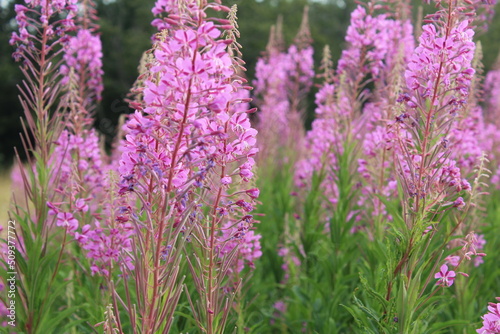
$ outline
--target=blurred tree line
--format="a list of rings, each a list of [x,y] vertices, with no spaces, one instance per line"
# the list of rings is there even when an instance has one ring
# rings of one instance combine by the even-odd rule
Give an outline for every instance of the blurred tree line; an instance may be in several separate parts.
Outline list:
[[[102,102],[97,112],[95,125],[106,137],[108,144],[115,135],[119,115],[131,111],[123,100],[137,75],[137,67],[143,52],[151,47],[150,37],[155,31],[150,25],[152,18],[151,9],[156,0],[97,0],[103,46],[104,80],[105,89]],[[323,47],[326,43],[331,46],[334,59],[338,59],[345,44],[344,38],[351,12],[356,5],[354,0],[230,0],[222,2],[228,5],[238,4],[239,27],[244,57],[248,67],[247,77],[252,80],[257,59],[265,49],[271,25],[275,24],[278,16],[282,14],[285,42],[291,43],[300,25],[303,7],[308,4],[310,8],[309,16],[312,36],[314,41],[316,64],[318,65]],[[20,118],[22,113],[16,85],[20,84],[22,79],[21,73],[11,56],[13,49],[9,44],[10,35],[15,26],[14,4],[22,1],[0,0],[0,100],[2,111],[0,115],[0,167],[6,167],[11,163],[13,156],[13,146],[21,148],[19,137],[21,130]],[[496,19],[492,23],[488,32],[479,37],[483,44],[484,57],[483,61],[487,70],[491,67],[497,56],[500,44],[500,20]],[[421,5],[422,0],[414,0],[415,8]],[[433,8],[427,7],[423,12],[429,12]]]

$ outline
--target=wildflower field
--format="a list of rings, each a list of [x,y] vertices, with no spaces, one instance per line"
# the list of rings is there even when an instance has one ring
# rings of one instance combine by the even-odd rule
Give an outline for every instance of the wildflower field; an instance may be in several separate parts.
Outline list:
[[[313,51],[307,6],[292,44],[286,44],[280,19],[271,29],[269,41],[255,67],[255,79],[247,79],[239,38],[237,5],[230,7],[218,0],[157,0],[152,10],[155,33],[138,66],[138,77],[125,100],[134,112],[123,116],[112,145],[108,147],[94,126],[96,110],[103,92],[102,48],[96,6],[93,0],[26,0],[15,5],[16,30],[9,39],[24,79],[18,84],[24,134],[11,175],[0,178],[3,210],[0,279],[0,333],[138,333],[142,334],[165,333],[389,333],[412,334],[455,333],[500,334],[500,231],[500,59],[489,72],[484,70],[482,48],[476,38],[494,19],[494,0],[424,0],[434,11],[415,20],[409,0],[361,0],[351,15],[340,60],[334,62],[330,47]],[[322,54],[322,63],[315,63],[313,54]],[[314,113],[312,124],[306,124],[306,115]]]

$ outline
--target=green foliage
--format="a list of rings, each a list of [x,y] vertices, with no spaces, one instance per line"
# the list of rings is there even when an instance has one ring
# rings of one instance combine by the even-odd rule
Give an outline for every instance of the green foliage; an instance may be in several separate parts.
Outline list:
[[[76,263],[67,260],[66,253],[67,242],[65,232],[60,229],[53,231],[48,240],[39,237],[31,239],[25,233],[22,239],[19,231],[30,231],[34,222],[24,215],[16,215],[12,221],[15,221],[17,238],[12,240],[9,233],[6,239],[0,239],[7,246],[13,246],[16,250],[14,262],[15,269],[6,261],[2,261],[3,265],[0,274],[2,278],[15,276],[16,297],[8,299],[15,301],[16,316],[15,321],[17,333],[71,333],[75,333],[76,328],[81,330],[77,333],[93,333],[88,328],[88,323],[96,323],[102,313],[102,308],[98,302],[103,299],[95,293],[100,291],[96,288],[98,279],[90,276],[88,271],[84,272],[69,266]],[[0,331],[9,332],[13,327],[0,328]],[[88,301],[96,301],[91,306]]]

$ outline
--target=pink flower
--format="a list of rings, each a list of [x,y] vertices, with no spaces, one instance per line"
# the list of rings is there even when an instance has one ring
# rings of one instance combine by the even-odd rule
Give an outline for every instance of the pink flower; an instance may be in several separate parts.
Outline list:
[[[436,273],[434,277],[438,280],[436,284],[444,287],[448,287],[452,285],[454,281],[456,274],[453,270],[448,270],[448,266],[445,264],[443,264],[440,269],[440,272]]]
[[[84,90],[82,98],[83,105],[87,108],[91,108],[94,103],[101,100],[101,94],[103,90],[103,84],[102,77],[103,73],[102,66],[102,44],[99,36],[86,29],[80,29],[76,36],[71,37],[65,50],[64,58],[66,65],[61,67],[61,72],[64,76],[63,83],[68,83],[69,79],[70,68],[74,69],[74,73],[77,82],[84,83],[84,87],[79,88]]]
[[[230,269],[231,272],[236,272],[238,273],[242,271],[246,265],[252,269],[255,268],[255,261],[262,256],[261,246],[260,243],[261,235],[248,230],[249,226],[245,222],[240,223],[236,226],[232,226],[232,222],[228,221],[222,229],[223,233],[218,237],[221,249],[221,256],[229,254],[237,247],[238,256],[234,258],[233,266]]]
[[[74,216],[70,213],[64,212],[60,212],[57,214],[57,218],[56,225],[59,226],[67,228],[71,231],[77,230],[78,226],[78,220],[74,218]]]
[[[286,312],[287,306],[284,301],[280,300],[273,305],[275,309],[279,312],[283,314]]]
[[[466,203],[464,201],[462,197],[458,197],[456,201],[453,203],[453,207],[455,207],[459,209],[461,209],[465,207]]]
[[[424,235],[432,231],[433,230],[433,226],[431,225],[430,225],[424,230],[423,235]]]
[[[460,261],[460,256],[449,256],[445,258],[445,261],[451,265],[455,267],[458,266],[458,265]]]
[[[307,21],[307,13],[305,13],[301,27],[295,41],[295,45],[291,45],[286,53],[283,49],[282,38],[279,32],[279,28],[271,30],[270,38],[265,56],[259,59],[256,65],[256,79],[254,83],[255,89],[256,103],[260,110],[258,114],[258,127],[261,145],[261,159],[278,154],[280,148],[291,147],[298,150],[303,134],[301,116],[304,111],[302,103],[313,83],[314,73],[313,49],[310,45],[310,37]]]
[[[227,177],[223,177],[221,180],[221,183],[224,185],[228,185],[232,183],[232,178],[229,176],[225,176]]]
[[[480,329],[476,330],[477,333],[482,334],[496,334],[500,333],[500,303],[489,303],[488,310],[489,312],[482,317],[483,321],[483,325]],[[500,298],[496,299],[500,301]]]
[[[246,190],[246,194],[250,196],[253,200],[254,199],[258,198],[260,194],[260,190],[257,188],[251,188],[253,189]]]
[[[40,51],[35,41],[39,40],[40,36],[32,35],[35,32],[40,32],[42,28],[46,28],[45,33],[48,41],[52,46],[48,48],[49,50],[61,43],[64,45],[67,41],[66,33],[74,29],[74,19],[77,9],[75,0],[49,1],[34,1],[24,0],[27,6],[21,5],[15,5],[16,18],[19,28],[19,32],[14,32],[11,37],[10,44],[18,46],[13,55],[17,61],[24,59],[31,59],[33,54]],[[30,12],[30,18],[25,14]],[[62,19],[55,19],[61,17],[58,15],[62,15]]]
[[[78,211],[85,212],[87,212],[89,210],[89,206],[90,205],[86,204],[85,199],[84,199],[81,198],[76,200],[75,205]]]

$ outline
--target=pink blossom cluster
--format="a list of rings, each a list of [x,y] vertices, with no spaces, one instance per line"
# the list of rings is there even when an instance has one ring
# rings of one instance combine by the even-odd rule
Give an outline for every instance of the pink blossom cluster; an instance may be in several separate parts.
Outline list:
[[[500,189],[500,156],[495,149],[500,143],[500,76],[499,63],[497,62],[492,70],[487,73],[483,86],[485,105],[483,109],[484,117],[483,121],[484,125],[480,129],[480,133],[479,140],[484,151],[489,153],[487,158],[493,163],[491,183],[498,189]]]
[[[301,27],[294,42],[285,53],[282,49],[282,37],[280,33],[280,26],[276,27],[271,30],[270,40],[265,55],[258,60],[256,67],[256,78],[254,82],[256,100],[259,110],[258,128],[260,133],[261,142],[267,144],[260,147],[263,158],[276,155],[271,150],[279,151],[284,148],[292,149],[296,151],[302,139],[304,106],[301,105],[312,85],[314,74],[314,64],[313,53],[307,20],[307,9],[306,7]]]
[[[248,94],[241,78],[236,74],[233,60],[228,51],[228,46],[234,41],[222,38],[223,31],[229,28],[222,19],[219,24],[203,19],[207,8],[226,9],[215,4],[207,4],[205,9],[196,2],[186,1],[180,10],[175,1],[158,1],[153,12],[158,15],[165,10],[172,10],[167,17],[152,22],[161,29],[169,26],[169,36],[156,35],[153,57],[143,88],[143,102],[125,124],[126,134],[118,169],[121,178],[120,194],[132,193],[140,199],[146,211],[152,210],[152,198],[169,198],[169,206],[174,208],[178,224],[185,215],[207,204],[216,215],[217,230],[226,228],[220,237],[228,240],[221,252],[233,247],[236,241],[242,248],[238,250],[242,257],[235,270],[239,272],[245,260],[250,264],[260,253],[259,236],[248,230],[251,225],[251,218],[240,232],[221,223],[241,215],[246,217],[253,208],[253,201],[258,195],[258,190],[254,188],[246,189],[244,184],[252,179],[257,131],[252,128],[247,112]],[[246,237],[234,238],[227,233],[245,233]],[[199,203],[196,207],[192,206],[193,199]]]
[[[262,97],[255,99],[259,105],[259,128],[260,136],[264,136],[267,133],[275,133],[282,141],[281,146],[286,146],[285,144],[290,136],[289,115],[290,107],[290,103],[288,99],[287,88],[288,75],[287,68],[293,68],[295,64],[288,64],[290,60],[284,52],[272,49],[266,56],[258,59],[256,67],[256,79],[254,82],[254,94]],[[273,143],[273,145],[279,145],[279,143]]]
[[[423,102],[427,99],[431,101],[434,106],[441,106],[450,105],[447,109],[451,113],[458,110],[465,103],[464,99],[468,96],[470,83],[475,71],[471,65],[474,54],[475,45],[472,39],[474,31],[470,29],[467,19],[452,27],[449,33],[444,28],[438,29],[435,24],[424,25],[419,40],[419,45],[415,50],[409,62],[405,75],[408,88],[416,93],[407,103],[409,107],[424,107]]]
[[[362,6],[358,6],[351,14],[351,20],[346,35],[346,40],[349,44],[349,47],[343,51],[338,64],[338,72],[352,77],[352,81],[359,80],[369,72],[374,78],[384,74],[384,70],[391,67],[393,59],[398,54],[397,50],[399,45],[404,45],[404,54],[410,54],[413,50],[414,43],[412,30],[414,26],[408,21],[404,21],[392,19],[386,14],[375,15],[367,12],[366,8]],[[364,62],[359,62],[361,58]]]
[[[397,182],[393,164],[394,156],[400,154],[397,146],[395,134],[388,130],[382,115],[385,104],[366,103],[364,110],[371,115],[372,121],[365,124],[366,132],[362,141],[362,158],[358,159],[358,167],[357,171],[362,178],[364,183],[361,189],[357,204],[366,210],[361,210],[361,214],[358,219],[364,218],[370,221],[370,216],[378,217],[382,216],[391,221],[392,217],[387,214],[385,206],[382,201],[378,196],[382,196],[387,199],[393,198],[397,193]]]
[[[464,130],[466,125],[463,121],[463,129],[457,127],[456,115],[462,113],[468,101],[471,81],[475,71],[472,67],[475,45],[472,39],[474,32],[469,26],[469,21],[465,19],[451,20],[452,15],[458,15],[457,9],[453,7],[452,12],[442,11],[443,21],[435,19],[433,23],[425,25],[419,40],[419,44],[410,59],[405,73],[406,83],[410,93],[402,94],[398,101],[405,103],[406,111],[396,117],[395,129],[403,128],[405,132],[398,133],[398,141],[403,155],[399,159],[399,169],[405,190],[409,197],[420,199],[431,199],[430,203],[439,203],[450,195],[454,202],[453,206],[460,208],[466,204],[461,200],[456,198],[456,192],[471,189],[470,185],[462,176],[460,166],[454,158],[461,156],[457,144],[461,145],[465,148],[473,148],[474,144],[467,143],[470,138]],[[468,153],[477,156],[478,152],[470,149]],[[437,140],[438,133],[442,133],[440,139]],[[433,154],[431,159],[427,157],[429,153]],[[420,136],[416,131],[423,131]],[[462,160],[464,164],[469,162]]]
[[[70,69],[74,69],[75,80],[78,84],[78,89],[83,90],[82,94],[83,106],[89,107],[93,105],[96,101],[100,101],[103,89],[102,74],[103,76],[102,63],[102,45],[99,36],[94,34],[89,29],[80,29],[75,36],[71,37],[66,47],[64,58],[66,65],[61,67],[61,72],[64,76],[62,83],[66,84],[70,81],[69,74]]]
[[[51,48],[55,48],[58,44],[66,42],[69,36],[65,34],[75,28],[74,19],[77,11],[76,0],[59,0],[53,1],[31,0],[25,0],[26,5],[15,4],[16,18],[20,32],[14,32],[10,40],[10,45],[17,45],[17,49],[13,56],[17,61],[22,58],[26,58],[26,54],[32,53],[36,48],[37,43],[35,38],[30,31],[31,28],[41,28],[44,34],[52,44],[49,44]],[[58,15],[62,12],[67,14],[62,18]]]
[[[477,333],[482,334],[500,334],[500,303],[489,303],[488,310],[486,314],[481,317],[483,319],[483,323],[481,328],[476,330]],[[495,298],[500,301],[499,297]]]
[[[312,130],[306,134],[306,143],[307,157],[297,163],[296,184],[301,187],[308,185],[314,173],[324,173],[323,191],[331,203],[336,203],[337,199],[336,173],[338,155],[342,154],[347,140],[354,137],[363,143],[367,157],[360,160],[360,171],[367,182],[373,182],[372,172],[367,168],[369,159],[374,168],[389,168],[388,159],[381,159],[382,153],[390,149],[390,139],[394,134],[387,133],[383,121],[387,109],[382,95],[386,85],[386,73],[390,73],[397,63],[397,54],[406,59],[412,50],[413,44],[412,25],[407,21],[396,20],[385,14],[378,15],[367,12],[367,8],[359,5],[351,15],[351,22],[347,32],[346,40],[350,45],[344,50],[338,64],[337,73],[332,82],[325,82],[316,95],[316,118],[312,125]],[[367,186],[359,202],[372,202],[369,195],[381,182],[376,182],[376,186]],[[380,192],[389,194],[394,190],[395,184],[393,175],[383,180],[383,184],[389,183],[389,188]],[[369,76],[378,90],[380,84],[380,90],[373,94],[365,88]],[[383,205],[375,204],[378,211],[383,212]],[[401,41],[405,41],[403,50],[400,51]],[[370,99],[372,100],[362,107],[362,103]]]
[[[498,130],[492,124],[485,124],[482,113],[482,109],[478,107],[474,107],[469,112],[467,116],[462,118],[450,132],[449,136],[449,140],[456,149],[452,152],[451,157],[456,161],[458,166],[460,166],[461,172],[465,175],[472,173],[483,153],[484,152],[490,152],[493,144],[489,138],[492,135]]]
[[[74,237],[82,249],[86,250],[86,255],[91,261],[91,275],[97,274],[109,276],[113,267],[117,264],[121,267],[122,271],[131,270],[134,268],[131,257],[129,254],[132,250],[131,237],[135,232],[135,227],[129,222],[129,208],[124,206],[119,208],[116,212],[104,211],[102,215],[96,213],[91,214],[92,211],[88,204],[91,199],[77,198],[72,203],[54,203],[48,202],[47,205],[50,209],[49,214],[55,218],[55,225],[65,229],[68,234]],[[81,222],[84,222],[89,219],[89,214],[94,221],[92,224],[86,224],[82,226]],[[105,222],[102,226],[101,222]]]
[[[289,86],[296,82],[301,86],[300,89],[307,92],[312,87],[312,80],[314,77],[314,61],[313,57],[314,51],[310,44],[300,49],[296,44],[291,44],[287,51],[287,56],[290,60],[284,64],[290,66],[287,70],[290,79],[286,82]],[[292,86],[287,89],[287,92],[291,92],[293,93],[296,88]]]
[[[92,274],[99,274],[105,276],[109,276],[114,265],[118,264],[123,272],[134,269],[132,258],[130,254],[132,250],[132,237],[136,232],[134,227],[130,222],[120,223],[113,227],[113,222],[107,219],[102,227],[98,220],[94,221],[93,225],[88,224],[83,226],[80,232],[75,232],[74,237],[79,243],[82,248],[87,251],[87,257],[92,260],[91,270]]]
[[[398,166],[403,185],[408,196],[413,197],[426,198],[430,199],[430,206],[441,202],[442,208],[457,208],[460,210],[467,206],[464,200],[458,193],[471,190],[471,185],[466,179],[462,177],[462,173],[455,160],[443,156],[438,157],[423,170],[422,177],[423,183],[419,187],[419,180],[420,174],[415,172],[421,170],[422,162],[421,154],[410,154],[409,158],[402,153],[396,158],[401,159]]]
[[[353,131],[357,140],[361,142],[363,157],[358,160],[358,171],[364,179],[357,204],[364,208],[357,217],[358,220],[363,219],[373,224],[374,217],[383,217],[389,221],[393,218],[386,213],[385,205],[379,196],[390,200],[397,192],[396,174],[394,172],[394,159],[401,153],[396,142],[396,136],[389,128],[388,120],[393,117],[393,110],[394,94],[399,88],[398,79],[401,75],[401,68],[409,59],[414,49],[413,24],[408,20],[391,19],[390,15],[384,19],[367,15],[356,24],[357,29],[352,34],[353,44],[363,45],[363,32],[368,31],[370,35],[375,35],[373,45],[366,50],[366,65],[362,71],[356,70],[356,65],[352,63],[349,73],[357,73],[369,70],[375,86],[373,91],[369,92],[365,89],[359,96],[370,101],[363,106],[362,117],[354,119],[355,123]],[[386,34],[385,30],[394,32]],[[373,20],[377,24],[370,24]]]
[[[290,278],[291,271],[290,270],[290,266],[296,267],[300,267],[301,263],[300,259],[295,255],[293,251],[290,250],[290,247],[283,246],[278,249],[278,255],[283,258],[283,263],[281,267],[284,272],[284,276],[283,279],[282,284],[286,284]]]
[[[486,115],[491,116],[497,115],[500,107],[500,95],[498,94],[500,91],[500,69],[493,69],[487,73],[484,83],[484,87],[486,104],[486,109],[485,111]]]
[[[229,270],[239,273],[245,268],[245,265],[251,268],[255,268],[255,261],[262,256],[260,240],[262,236],[260,234],[256,234],[254,230],[249,230],[250,227],[247,221],[243,221],[235,225],[234,222],[228,221],[222,228],[222,235],[218,237],[221,249],[219,254],[223,257],[231,253],[237,247],[236,264]]]
[[[145,112],[136,111],[127,124],[128,132],[119,170],[124,180],[127,189],[132,190],[134,181],[153,174],[169,191],[187,186],[191,184],[201,185],[209,171],[217,166],[238,162],[241,156],[249,157],[246,164],[240,163],[240,167],[221,178],[240,175],[243,180],[251,177],[250,171],[253,164],[252,156],[258,151],[254,148],[256,131],[251,127],[246,112],[232,113],[232,107],[240,101],[233,101],[233,92],[241,88],[231,85],[231,78],[234,74],[231,59],[227,53],[225,40],[216,40],[221,34],[212,22],[206,22],[196,29],[177,30],[172,38],[159,43],[155,55],[156,63],[151,69],[152,74],[144,90]],[[206,52],[200,53],[199,48],[205,48]],[[227,179],[226,184],[233,182]]]
[[[312,129],[307,133],[305,142],[308,153],[308,157],[298,162],[295,177],[297,186],[302,187],[306,187],[309,183],[314,172],[319,172],[324,169],[327,173],[325,183],[327,189],[323,189],[330,202],[336,203],[338,194],[334,175],[330,169],[335,168],[337,159],[337,154],[343,150],[342,146],[343,140],[342,134],[339,130],[339,126],[334,116],[335,110],[334,100],[335,96],[335,86],[332,84],[325,84],[320,89],[316,95],[316,113],[318,116],[312,124]]]
[[[84,130],[79,136],[67,130],[62,131],[61,135],[55,143],[55,150],[51,157],[54,168],[58,171],[57,178],[53,180],[53,185],[58,192],[72,192],[81,190],[82,187],[97,199],[105,184],[104,163],[97,132],[93,129],[89,130]]]

